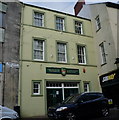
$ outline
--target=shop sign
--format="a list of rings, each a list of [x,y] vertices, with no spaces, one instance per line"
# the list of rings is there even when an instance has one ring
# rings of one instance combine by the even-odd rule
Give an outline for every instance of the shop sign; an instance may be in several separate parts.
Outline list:
[[[113,80],[116,74],[114,72],[113,74],[106,76],[104,76],[102,82],[105,82],[109,80]]]
[[[3,66],[4,65],[0,64],[0,72],[3,72]]]
[[[75,69],[65,68],[58,68],[50,67],[46,67],[46,73],[53,74],[62,74],[64,77],[66,74],[71,75],[79,75],[79,69]]]
[[[109,73],[105,74],[101,76],[100,77],[100,83],[102,87],[112,85],[119,84],[119,70],[114,70],[116,71],[113,71]]]

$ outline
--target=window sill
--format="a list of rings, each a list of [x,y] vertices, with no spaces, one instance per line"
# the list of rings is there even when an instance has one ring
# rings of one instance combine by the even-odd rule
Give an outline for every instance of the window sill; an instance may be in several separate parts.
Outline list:
[[[88,65],[85,63],[77,63],[80,65]]]
[[[103,63],[102,65],[101,63],[101,67],[107,64],[108,63]]]
[[[101,27],[97,29],[96,32],[98,32],[101,28]]]
[[[36,95],[32,94],[31,97],[42,97],[44,95],[40,94],[42,95]]]

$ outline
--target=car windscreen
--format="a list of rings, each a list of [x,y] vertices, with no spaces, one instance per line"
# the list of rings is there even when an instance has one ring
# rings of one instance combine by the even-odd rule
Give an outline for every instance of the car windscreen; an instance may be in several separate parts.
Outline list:
[[[61,103],[65,104],[70,103],[75,103],[77,100],[79,96],[80,95],[73,95],[68,97]]]

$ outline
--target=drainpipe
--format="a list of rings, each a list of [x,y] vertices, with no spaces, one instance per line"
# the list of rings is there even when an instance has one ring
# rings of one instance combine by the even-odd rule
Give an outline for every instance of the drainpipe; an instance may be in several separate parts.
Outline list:
[[[23,47],[23,29],[25,28],[23,28],[24,14],[24,7],[25,7],[24,3],[21,3],[22,8],[21,13],[21,30],[20,34],[21,32],[20,37],[20,63],[19,76],[19,105],[21,109],[22,104],[21,100],[22,102],[22,93],[21,95],[22,91],[22,61],[23,49],[22,51]]]

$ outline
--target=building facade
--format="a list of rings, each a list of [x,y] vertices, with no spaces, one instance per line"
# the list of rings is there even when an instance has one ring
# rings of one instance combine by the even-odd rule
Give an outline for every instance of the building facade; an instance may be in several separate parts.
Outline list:
[[[21,117],[27,117],[46,116],[48,107],[60,102],[70,95],[76,93],[91,91],[100,91],[100,88],[98,80],[98,76],[96,59],[95,46],[95,42],[93,38],[92,31],[91,21],[89,19],[85,19],[80,17],[76,17],[72,15],[39,7],[31,5],[24,4],[22,11],[22,19],[21,23],[22,25],[21,29],[20,52],[20,73],[19,96],[19,104],[21,112]]]
[[[118,24],[119,18],[119,4],[108,2],[104,2],[106,3],[100,3],[94,4],[84,5],[83,9],[80,11],[79,15],[83,14],[83,16],[87,15],[83,12],[86,11],[90,11],[88,17],[91,18],[93,30],[94,35],[93,35],[96,42],[96,48],[97,58],[98,68],[99,78],[103,93],[108,97],[108,98],[113,99],[114,105],[119,105],[119,93],[118,95],[119,87],[119,65],[118,67],[119,61],[119,32],[118,27],[119,29],[119,22]]]
[[[96,47],[97,47],[98,59],[99,76],[101,87],[102,85],[102,90],[107,97],[112,98],[115,105],[119,105],[119,93],[118,95],[119,87],[119,70],[118,66],[119,60],[119,47],[118,26],[119,8],[119,4],[107,2],[106,3],[102,3],[98,4],[90,5],[90,7],[92,19],[94,33],[94,37],[97,42]]]
[[[19,74],[19,60],[20,34],[21,13],[21,7],[19,3],[20,2],[0,2],[0,104],[3,105],[7,106],[13,109],[14,107],[14,106],[18,105],[18,92]]]

